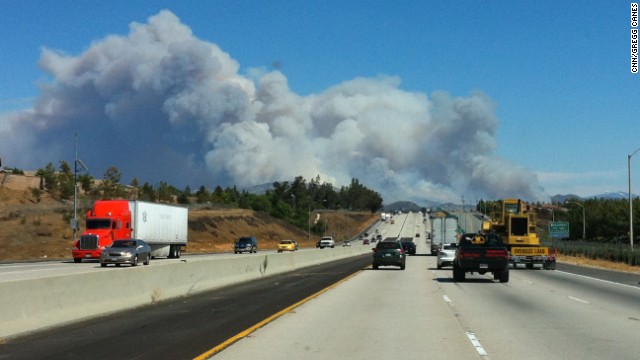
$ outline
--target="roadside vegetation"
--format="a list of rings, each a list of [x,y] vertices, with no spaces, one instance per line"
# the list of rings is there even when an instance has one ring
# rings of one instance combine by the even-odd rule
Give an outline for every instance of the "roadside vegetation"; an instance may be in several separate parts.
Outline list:
[[[165,182],[154,184],[142,183],[135,177],[126,185],[121,183],[121,172],[115,167],[110,167],[99,180],[86,173],[79,173],[75,180],[78,185],[78,212],[80,219],[96,199],[127,199],[153,202],[186,204],[195,209],[241,209],[271,216],[295,227],[302,233],[315,236],[322,235],[330,229],[335,232],[335,221],[331,221],[331,213],[339,210],[372,214],[381,209],[383,200],[380,194],[364,186],[356,178],[347,186],[337,188],[317,177],[308,181],[300,176],[291,181],[275,182],[261,194],[240,190],[235,187],[216,186],[213,190],[201,185],[195,191],[188,186],[181,190]],[[558,250],[560,254],[567,257],[600,260],[640,267],[640,251],[636,249],[640,244],[640,212],[640,199],[634,199],[634,238],[635,250],[631,251],[629,236],[629,205],[627,200],[617,199],[573,199],[569,202],[550,204],[531,204],[536,211],[538,232],[543,243]],[[51,163],[35,172],[40,179],[39,186],[29,188],[30,196],[36,203],[45,198],[52,198],[65,205],[74,198],[74,172],[67,162],[61,161],[57,170]],[[565,239],[550,238],[548,232],[551,221],[565,221],[570,223],[570,237]],[[477,211],[487,214],[499,207],[499,201],[488,201],[480,200],[475,207]],[[72,208],[66,205],[57,207],[55,211],[67,224],[74,216]],[[43,215],[38,215],[27,221],[35,225],[41,225]],[[0,174],[0,188],[4,185],[8,173]],[[24,175],[23,171],[14,168],[9,174]],[[17,216],[15,211],[3,216],[8,219]],[[39,234],[48,227],[39,226]],[[583,233],[583,208],[585,224]],[[26,222],[24,215],[20,221]]]
[[[125,199],[164,203],[190,204],[197,207],[228,208],[249,209],[269,215],[315,234],[322,234],[327,228],[326,217],[309,224],[313,213],[341,210],[375,212],[381,208],[383,200],[380,194],[360,184],[359,179],[353,179],[349,185],[337,189],[330,183],[324,182],[318,177],[309,181],[300,176],[291,181],[275,182],[262,194],[251,193],[245,190],[238,190],[236,186],[223,188],[217,185],[212,191],[203,185],[194,191],[188,186],[181,190],[172,185],[162,181],[155,185],[146,182],[142,184],[134,177],[128,185],[121,184],[121,172],[115,167],[108,168],[101,179],[97,180],[87,173],[79,174],[74,180],[74,172],[66,161],[60,161],[58,170],[50,163],[36,172],[41,180],[39,188],[32,189],[33,196],[38,200],[44,191],[59,200],[72,200],[74,195],[74,181],[78,184],[80,191],[78,197],[81,208],[86,211],[96,199]],[[68,214],[68,221],[74,214]]]
[[[3,182],[0,188],[0,262],[27,261],[39,259],[70,259],[74,235],[70,220],[73,216],[74,198],[66,199],[54,198],[48,190],[39,190],[44,181],[32,171],[25,174],[19,174],[8,172],[0,173],[0,178]],[[184,253],[192,254],[226,252],[232,252],[234,242],[239,236],[255,235],[259,240],[261,252],[275,250],[280,240],[289,239],[298,241],[301,248],[313,247],[322,235],[311,233],[309,226],[299,227],[281,219],[275,218],[267,213],[216,203],[197,203],[194,198],[190,198],[188,233],[189,243]],[[339,241],[352,238],[378,220],[378,216],[370,211],[324,210],[311,214],[310,219],[325,224],[322,229]],[[84,227],[86,210],[93,202],[83,190],[79,197],[77,217],[82,231]],[[39,191],[40,196],[37,200],[33,194],[34,189]],[[101,186],[101,180],[96,180],[93,186]],[[178,200],[174,196],[173,203]]]

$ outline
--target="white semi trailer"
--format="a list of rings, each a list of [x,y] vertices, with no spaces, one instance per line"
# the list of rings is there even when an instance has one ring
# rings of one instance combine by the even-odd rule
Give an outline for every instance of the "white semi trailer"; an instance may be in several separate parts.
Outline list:
[[[431,245],[431,254],[436,256],[444,244],[457,242],[456,236],[458,232],[458,217],[443,212],[435,213],[436,216],[431,217],[432,226]]]

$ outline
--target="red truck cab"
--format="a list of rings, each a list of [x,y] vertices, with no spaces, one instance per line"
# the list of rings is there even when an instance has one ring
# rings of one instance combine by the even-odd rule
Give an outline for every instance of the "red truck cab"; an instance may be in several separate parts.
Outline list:
[[[75,263],[79,263],[84,259],[99,259],[101,253],[104,248],[110,246],[115,239],[127,239],[131,238],[132,228],[131,213],[128,200],[100,200],[95,202],[93,209],[87,212],[86,219],[86,229],[74,243],[72,254]]]

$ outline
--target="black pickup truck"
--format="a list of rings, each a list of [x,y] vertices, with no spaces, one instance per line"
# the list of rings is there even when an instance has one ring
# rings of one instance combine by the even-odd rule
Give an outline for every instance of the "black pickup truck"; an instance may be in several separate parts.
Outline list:
[[[465,280],[465,273],[477,273],[482,275],[489,272],[493,274],[495,280],[505,283],[509,281],[509,253],[507,248],[502,241],[499,235],[491,232],[492,233],[479,233],[463,234],[460,238],[453,264],[453,277],[455,282],[460,282]]]

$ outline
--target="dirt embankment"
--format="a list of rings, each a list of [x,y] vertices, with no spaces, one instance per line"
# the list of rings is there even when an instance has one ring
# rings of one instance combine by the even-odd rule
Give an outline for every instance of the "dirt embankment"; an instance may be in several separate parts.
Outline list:
[[[23,176],[0,173],[0,261],[28,260],[41,259],[70,259],[73,240],[73,233],[70,227],[69,220],[73,213],[73,201],[60,202],[43,193],[37,198],[32,189],[38,188],[40,179],[32,174]],[[275,249],[279,240],[286,239],[297,240],[301,247],[313,247],[320,236],[312,235],[309,242],[307,232],[264,214],[242,209],[194,209],[189,211],[189,243],[186,253],[228,252],[232,250],[234,240],[240,236],[253,235],[259,239],[260,249]],[[329,225],[328,232],[339,241],[355,235],[377,220],[377,216],[369,213],[337,212],[329,212],[321,214]],[[580,265],[601,267],[624,271],[640,273],[640,268],[622,264],[576,257],[568,257],[560,255],[559,260]]]
[[[66,259],[71,257],[71,249],[73,242],[73,233],[68,220],[73,217],[73,201],[61,202],[51,198],[45,194],[41,194],[38,199],[31,189],[39,185],[38,177],[0,174],[0,233],[0,261],[43,259]],[[311,234],[310,240],[308,232],[265,214],[243,209],[190,209],[189,214],[189,243],[185,253],[232,252],[234,240],[241,236],[252,235],[257,237],[262,250],[275,249],[278,242],[283,239],[290,239],[298,241],[301,247],[314,247],[319,236]],[[376,214],[362,212],[328,212],[321,215],[328,224],[327,232],[335,236],[338,241],[355,235],[377,220]],[[80,219],[82,211],[78,211]]]

